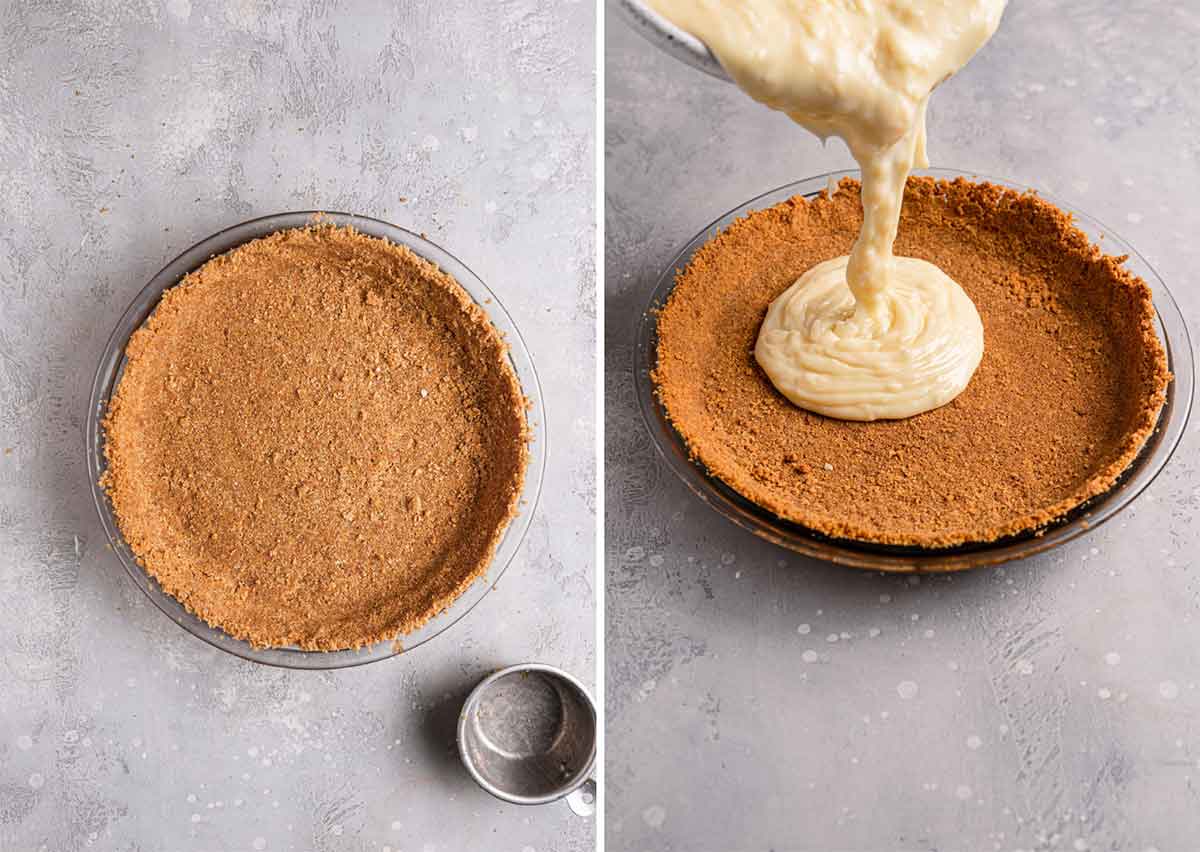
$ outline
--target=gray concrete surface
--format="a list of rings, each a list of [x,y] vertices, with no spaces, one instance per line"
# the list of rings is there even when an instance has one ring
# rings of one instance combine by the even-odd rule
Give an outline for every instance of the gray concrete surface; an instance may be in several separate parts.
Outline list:
[[[476,680],[496,666],[532,658],[563,666],[593,684],[594,486],[594,8],[588,3],[231,2],[64,0],[0,6],[0,338],[0,851],[100,849],[151,852],[238,850],[583,850],[592,848],[595,826],[559,804],[530,809],[504,805],[476,788],[456,761],[452,740],[459,700]],[[105,340],[129,300],[167,259],[213,231],[255,215],[310,207],[365,212],[426,233],[466,261],[495,291],[519,324],[539,367],[547,400],[551,453],[542,506],[521,554],[492,595],[452,631],[395,660],[339,673],[300,673],[262,668],[224,655],[179,630],[141,596],[105,547],[84,476],[82,426],[90,380]]]
[[[608,23],[606,235],[608,850],[791,850],[881,852],[900,850],[1192,850],[1200,848],[1200,590],[1197,578],[1198,441],[1188,436],[1170,467],[1129,513],[1054,554],[966,576],[909,581],[821,565],[787,554],[740,531],[698,502],[659,464],[635,409],[630,370],[632,329],[654,280],[679,247],[715,216],[776,185],[853,164],[841,143],[821,144],[732,89],[657,53],[610,14]],[[1193,330],[1200,329],[1198,91],[1193,82],[1200,18],[1191,4],[1089,0],[1055,3],[1014,1],[994,42],[931,101],[929,150],[934,164],[1002,176],[1056,193],[1110,224],[1141,250],[1173,289]]]

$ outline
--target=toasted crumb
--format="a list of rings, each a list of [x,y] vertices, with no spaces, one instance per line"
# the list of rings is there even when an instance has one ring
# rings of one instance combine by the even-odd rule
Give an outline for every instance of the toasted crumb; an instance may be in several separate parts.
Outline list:
[[[964,287],[980,311],[985,329],[984,359],[966,391],[945,407],[905,420],[858,423],[825,418],[794,406],[775,390],[753,359],[752,349],[768,303],[814,264],[848,252],[861,225],[858,182],[843,179],[835,195],[798,197],[740,219],[701,248],[677,276],[675,289],[659,316],[658,366],[653,376],[660,398],[695,459],[742,495],[778,516],[831,536],[878,543],[938,547],[985,541],[1040,528],[1113,485],[1153,431],[1170,380],[1148,286],[1122,266],[1123,259],[1103,255],[1064,213],[1038,197],[987,184],[910,178],[895,252],[933,261]],[[827,475],[805,475],[815,465]]]
[[[527,461],[526,402],[495,327],[453,279],[407,249],[353,231],[322,225],[276,233],[211,260],[164,295],[154,315],[125,348],[129,363],[104,420],[108,469],[104,477],[123,535],[142,565],[175,597],[206,622],[260,646],[296,646],[312,650],[354,648],[412,631],[453,602],[485,570],[518,503]],[[444,376],[439,393],[415,405],[425,375]]]

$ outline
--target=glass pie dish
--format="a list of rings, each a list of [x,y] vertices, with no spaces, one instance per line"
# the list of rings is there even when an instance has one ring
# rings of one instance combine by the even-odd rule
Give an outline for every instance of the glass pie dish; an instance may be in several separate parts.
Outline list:
[[[463,263],[441,247],[416,234],[382,221],[354,214],[304,211],[276,214],[247,221],[214,234],[183,252],[154,276],[126,309],[109,339],[97,367],[85,423],[87,470],[98,515],[113,551],[132,580],[163,613],[188,632],[219,649],[254,662],[299,669],[329,669],[355,666],[388,658],[427,642],[455,624],[476,606],[496,584],[519,549],[537,506],[545,467],[547,446],[542,393],[533,362],[514,322],[492,291]],[[109,399],[121,380],[126,361],[124,353],[130,337],[156,309],[162,293],[210,259],[247,242],[283,230],[319,222],[353,227],[361,233],[405,246],[452,276],[483,310],[509,345],[508,356],[528,402],[529,460],[517,513],[508,525],[485,574],[477,580],[447,608],[414,632],[356,650],[308,651],[293,647],[258,648],[202,621],[168,593],[141,566],[121,534],[110,499],[99,483],[106,466],[102,422]]]
[[[1031,556],[1078,538],[1127,508],[1164,468],[1183,434],[1191,408],[1194,379],[1193,354],[1183,316],[1163,281],[1140,254],[1103,224],[1074,207],[1040,191],[1038,196],[1074,217],[1074,222],[1106,255],[1127,256],[1126,267],[1150,286],[1155,309],[1155,331],[1164,347],[1172,378],[1155,428],[1138,455],[1112,487],[1047,526],[991,542],[944,548],[929,548],[883,545],[830,537],[785,520],[751,502],[691,458],[686,443],[670,421],[651,380],[658,353],[658,310],[665,304],[675,285],[676,270],[686,267],[698,249],[740,217],[799,195],[809,199],[832,187],[843,177],[859,178],[856,170],[822,175],[778,188],[755,198],[720,217],[688,242],[661,274],[642,313],[636,335],[634,375],[639,404],[645,423],[664,462],[696,496],[733,522],[764,539],[807,556],[852,567],[897,572],[961,570]],[[925,169],[913,173],[939,179],[985,181],[1020,192],[1030,191],[1028,187],[980,174],[946,169]]]

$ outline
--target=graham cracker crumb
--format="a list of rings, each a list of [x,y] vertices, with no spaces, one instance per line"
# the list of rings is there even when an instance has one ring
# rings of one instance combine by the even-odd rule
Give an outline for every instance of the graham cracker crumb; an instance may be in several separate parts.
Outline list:
[[[1034,195],[984,183],[916,177],[909,179],[895,252],[932,261],[963,286],[979,310],[985,329],[984,359],[967,389],[949,405],[908,419],[862,423],[830,419],[798,408],[777,392],[753,359],[752,348],[768,304],[817,262],[848,253],[862,222],[858,182],[844,178],[835,194],[794,198],[734,222],[695,253],[660,313],[656,391],[695,460],[748,499],[784,519],[836,538],[932,548],[987,541],[1040,528],[1109,488],[1130,464],[1155,427],[1170,378],[1148,286],[1122,266],[1123,258],[1103,255],[1065,213]]]
[[[526,403],[498,332],[455,280],[404,247],[326,224],[276,233],[214,258],[165,293],[153,316],[129,339],[125,372],[105,416],[107,470],[103,479],[124,537],[139,561],[164,589],[206,622],[259,646],[296,646],[313,651],[355,648],[410,632],[450,605],[488,566],[506,526],[516,511],[528,457]],[[431,374],[444,377],[438,394],[417,394]]]

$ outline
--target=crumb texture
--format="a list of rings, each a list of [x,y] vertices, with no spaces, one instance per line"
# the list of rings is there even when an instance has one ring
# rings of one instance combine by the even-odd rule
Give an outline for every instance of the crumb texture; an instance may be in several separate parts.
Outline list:
[[[933,261],[963,287],[979,309],[986,333],[983,361],[967,389],[949,405],[909,419],[865,423],[833,420],[796,408],[776,391],[755,362],[752,349],[768,304],[810,266],[848,252],[861,224],[858,182],[845,178],[834,195],[799,197],[740,219],[701,248],[677,277],[677,283],[659,318],[658,365],[653,377],[660,398],[695,459],[742,495],[778,516],[830,536],[887,544],[938,547],[987,541],[1036,529],[1110,488],[1135,457],[1155,426],[1169,379],[1164,350],[1154,330],[1151,290],[1122,266],[1123,259],[1103,255],[1063,212],[1038,197],[985,183],[915,177],[909,181],[895,253]]]
[[[527,460],[525,401],[500,334],[454,279],[407,249],[348,229],[320,225],[276,233],[214,258],[164,294],[157,310],[126,346],[128,364],[105,417],[107,470],[104,478],[123,536],[142,565],[170,594],[211,625],[260,646],[296,646],[314,651],[353,648],[410,632],[444,609],[485,572],[520,497]]]

